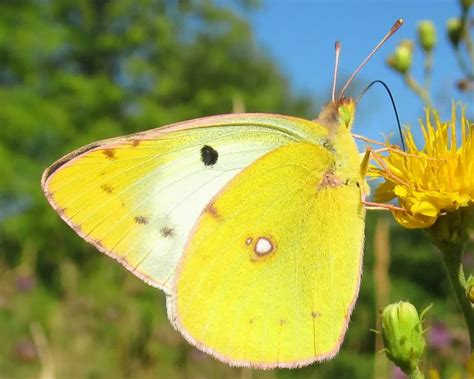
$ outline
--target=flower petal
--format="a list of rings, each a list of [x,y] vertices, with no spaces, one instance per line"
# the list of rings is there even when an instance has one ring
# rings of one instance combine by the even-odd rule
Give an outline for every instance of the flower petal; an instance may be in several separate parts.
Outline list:
[[[428,228],[434,224],[437,218],[438,217],[430,217],[419,215],[412,215],[406,212],[400,211],[392,211],[393,215],[396,221],[405,228],[412,229]]]
[[[431,203],[427,201],[421,201],[413,204],[410,209],[413,214],[418,214],[430,217],[434,217],[438,216],[438,209]]]

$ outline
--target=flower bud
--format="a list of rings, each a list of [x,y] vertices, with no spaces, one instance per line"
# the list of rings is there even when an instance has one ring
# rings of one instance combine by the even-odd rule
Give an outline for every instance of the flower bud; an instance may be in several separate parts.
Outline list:
[[[418,34],[419,42],[424,51],[428,52],[432,51],[435,46],[437,42],[437,38],[435,26],[433,22],[429,20],[423,20],[418,23]]]
[[[467,92],[474,91],[474,80],[473,80],[466,78],[465,79],[461,79],[456,82],[456,85],[459,91],[463,92]]]
[[[422,328],[422,322],[415,307],[411,304],[407,302],[400,302],[388,305],[383,311],[381,324],[382,328],[382,336],[384,343],[387,357],[392,361],[406,373],[410,373],[418,367],[424,351],[425,345],[425,341]]]
[[[462,30],[463,26],[461,20],[457,18],[449,18],[446,25],[449,39],[454,47],[457,47],[462,37]]]
[[[389,66],[400,73],[405,74],[410,68],[412,63],[413,49],[413,42],[409,40],[404,40],[395,48],[395,52],[388,58],[387,62]]]

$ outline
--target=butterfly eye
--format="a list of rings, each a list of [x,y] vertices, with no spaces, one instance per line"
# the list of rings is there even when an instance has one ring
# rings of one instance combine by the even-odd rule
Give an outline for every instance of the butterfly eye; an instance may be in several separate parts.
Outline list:
[[[338,111],[340,118],[346,126],[347,127],[349,127],[351,123],[352,119],[352,114],[350,110],[347,106],[343,105],[338,108]]]

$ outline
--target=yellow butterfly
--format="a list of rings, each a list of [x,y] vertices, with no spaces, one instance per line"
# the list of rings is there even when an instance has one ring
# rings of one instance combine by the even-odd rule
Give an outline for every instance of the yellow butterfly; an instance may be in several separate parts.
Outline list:
[[[368,153],[362,161],[351,133],[355,109],[354,100],[335,97],[333,88],[333,99],[314,121],[272,114],[233,114],[202,118],[123,137],[92,143],[60,159],[44,172],[41,185],[51,205],[76,232],[99,250],[115,259],[141,279],[165,291],[170,322],[193,345],[232,365],[261,368],[298,367],[333,357],[341,345],[359,289],[362,263],[365,211],[363,203]]]

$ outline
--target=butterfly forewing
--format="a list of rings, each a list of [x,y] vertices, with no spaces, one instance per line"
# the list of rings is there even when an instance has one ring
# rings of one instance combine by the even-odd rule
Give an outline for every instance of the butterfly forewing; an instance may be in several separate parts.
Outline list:
[[[43,177],[43,187],[48,199],[61,216],[75,231],[102,251],[112,256],[142,279],[169,292],[175,268],[194,225],[203,210],[222,187],[237,174],[267,152],[293,141],[317,137],[319,130],[310,122],[288,117],[264,115],[229,115],[192,121],[123,138],[108,140],[81,149],[63,158],[46,171]]]

